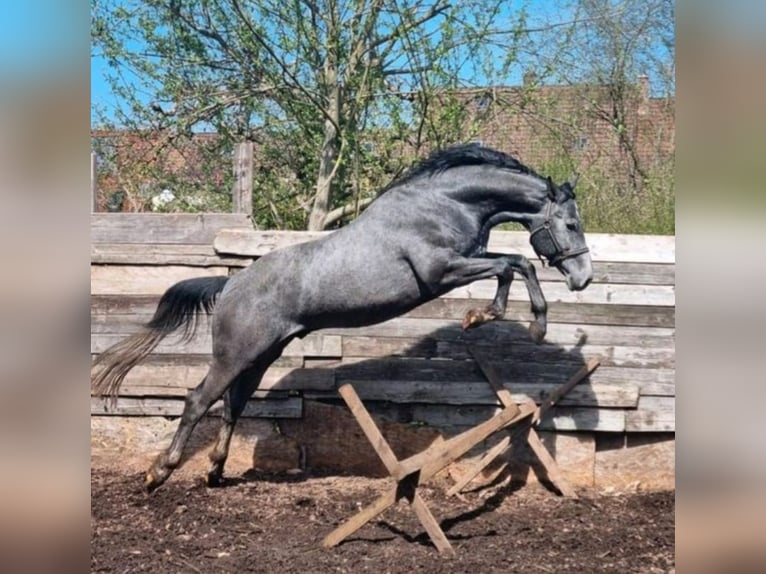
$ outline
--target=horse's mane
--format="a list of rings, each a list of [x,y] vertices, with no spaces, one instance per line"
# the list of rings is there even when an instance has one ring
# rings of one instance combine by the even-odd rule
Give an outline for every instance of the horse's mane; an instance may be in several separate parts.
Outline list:
[[[544,178],[516,159],[503,152],[477,144],[460,144],[433,151],[429,156],[415,163],[400,176],[395,179],[379,192],[384,193],[390,189],[401,185],[421,176],[431,176],[439,174],[451,168],[474,165],[490,165],[511,170],[544,179]]]

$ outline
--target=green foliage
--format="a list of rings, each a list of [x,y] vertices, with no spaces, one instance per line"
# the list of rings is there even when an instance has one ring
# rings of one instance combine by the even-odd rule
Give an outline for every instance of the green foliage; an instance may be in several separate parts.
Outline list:
[[[484,137],[491,114],[478,113],[469,88],[502,86],[522,68],[533,70],[539,80],[515,101],[502,104],[538,126],[534,144],[549,158],[531,167],[561,182],[579,171],[578,200],[587,231],[658,233],[674,233],[673,159],[658,153],[649,163],[636,151],[636,120],[629,112],[636,74],[647,68],[666,71],[665,83],[672,92],[672,65],[655,44],[662,41],[672,57],[673,2],[652,0],[652,10],[636,0],[616,4],[607,0],[560,0],[571,23],[553,22],[528,34],[524,3],[489,0],[391,2],[384,0],[172,0],[102,0],[92,4],[92,44],[113,65],[109,80],[114,94],[122,103],[113,120],[102,116],[101,125],[109,133],[93,141],[98,154],[103,207],[111,209],[178,211],[230,211],[234,144],[252,140],[255,150],[253,216],[258,228],[305,229],[318,221],[324,229],[343,225],[410,163],[432,149]],[[574,137],[593,122],[606,122],[627,158],[622,164],[597,155],[592,161],[570,149]],[[580,103],[563,118],[555,100],[535,89],[547,81],[575,84],[583,80],[608,86],[608,98],[583,90]],[[172,192],[174,200],[158,201],[164,189]],[[199,137],[203,131],[217,134],[216,138]],[[124,142],[113,134],[131,134]]]
[[[577,202],[585,231],[593,233],[642,234],[656,234],[675,235],[675,211],[674,158],[671,158],[649,170],[649,176],[639,190],[632,189],[630,182],[625,178],[615,180],[614,173],[605,173],[602,169],[592,168],[580,173],[576,188]],[[540,171],[559,183],[570,180],[575,172],[570,158],[563,157],[541,167]]]

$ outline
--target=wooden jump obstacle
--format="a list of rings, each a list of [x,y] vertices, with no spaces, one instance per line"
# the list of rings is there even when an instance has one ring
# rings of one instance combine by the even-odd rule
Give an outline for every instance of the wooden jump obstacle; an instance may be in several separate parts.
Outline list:
[[[388,491],[326,536],[323,542],[324,547],[335,546],[402,499],[407,500],[424,528],[440,553],[454,553],[453,549],[437,521],[418,492],[417,487],[435,475],[488,437],[504,429],[510,434],[492,448],[470,469],[464,474],[448,492],[451,496],[463,489],[475,476],[508,448],[512,440],[522,438],[526,440],[551,482],[566,496],[576,496],[575,492],[566,482],[556,462],[543,445],[533,426],[546,412],[580,382],[591,374],[600,364],[597,359],[591,359],[564,384],[548,395],[539,407],[531,400],[518,405],[512,401],[510,392],[503,386],[491,364],[471,348],[472,354],[502,405],[500,412],[484,422],[448,440],[430,447],[403,460],[398,460],[351,384],[341,385],[339,392],[395,483]]]

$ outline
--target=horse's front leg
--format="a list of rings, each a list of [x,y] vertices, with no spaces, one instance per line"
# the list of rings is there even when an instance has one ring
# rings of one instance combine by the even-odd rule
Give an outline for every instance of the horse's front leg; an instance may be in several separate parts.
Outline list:
[[[474,328],[486,322],[501,318],[505,315],[509,293],[514,276],[514,272],[518,272],[524,277],[531,303],[531,309],[535,317],[534,321],[530,323],[529,332],[532,339],[537,343],[542,342],[547,330],[547,304],[541,289],[534,266],[527,258],[521,255],[508,255],[489,253],[482,258],[465,260],[465,271],[469,276],[477,267],[482,268],[487,267],[497,272],[498,286],[495,296],[491,304],[482,309],[470,309],[466,314],[462,323],[464,329]],[[476,264],[467,264],[470,260]]]

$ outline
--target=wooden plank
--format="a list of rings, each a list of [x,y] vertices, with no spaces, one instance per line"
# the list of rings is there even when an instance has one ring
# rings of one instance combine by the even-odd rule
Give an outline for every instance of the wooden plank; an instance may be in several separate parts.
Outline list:
[[[98,185],[97,170],[98,164],[96,152],[91,152],[90,157],[90,190],[91,208],[91,212],[94,213],[98,211]]]
[[[91,215],[91,243],[129,243],[133,244],[156,243],[174,243],[211,245],[219,231],[230,228],[253,230],[252,221],[246,214],[206,213],[96,213]]]
[[[401,357],[463,360],[471,358],[464,342],[456,341],[441,341],[436,338],[368,337],[342,336],[342,355],[347,359],[364,358]],[[671,345],[665,348],[648,348],[640,346],[621,346],[591,345],[587,343],[577,349],[577,354],[599,356],[603,366],[665,368],[673,368],[675,364],[675,348]],[[548,345],[539,346],[532,343],[517,342],[512,345],[482,341],[477,339],[473,345],[482,349],[492,356],[507,362],[566,363],[576,356],[575,345],[564,346]]]
[[[446,555],[454,554],[454,550],[446,537],[439,524],[424,501],[419,493],[413,492],[411,505],[421,523],[439,552]]]
[[[672,397],[641,396],[636,410],[629,410],[625,412],[626,432],[675,432],[675,399]]]
[[[371,413],[404,424],[433,427],[443,431],[454,431],[473,427],[497,413],[498,407],[489,405],[402,404],[386,402],[366,401],[365,405]],[[551,409],[535,428],[541,430],[604,432],[625,432],[625,409],[617,408],[592,408],[559,406]]]
[[[500,404],[494,391],[484,382],[450,382],[403,380],[396,381],[386,380],[344,380],[344,384],[352,384],[364,401],[383,401],[406,404],[415,403],[425,403],[451,405],[467,405]],[[635,408],[639,400],[639,388],[632,384],[590,384],[578,386],[560,401],[560,405]],[[557,386],[550,384],[528,384],[515,382],[504,386],[515,404],[530,401],[540,404]],[[305,397],[310,398],[321,396],[309,393]]]
[[[579,408],[562,406],[551,409],[540,421],[536,427],[540,430],[574,431],[624,432],[626,428],[626,411],[622,409],[590,408]]]
[[[628,305],[675,306],[675,287],[666,285],[638,285],[604,284],[591,285],[583,291],[570,291],[564,283],[540,281],[540,285],[547,301],[551,303],[560,302],[568,303],[609,305],[613,304]],[[492,300],[496,292],[497,284],[494,279],[477,281],[468,285],[457,288],[447,293],[442,297],[454,299],[469,299]],[[530,301],[526,289],[522,284],[513,284],[509,294],[509,301]]]
[[[591,285],[600,284],[662,285],[675,285],[675,263],[652,263],[609,261],[593,261],[593,276]],[[555,282],[564,283],[566,279],[562,273],[554,267],[543,266],[538,259],[530,259],[535,267],[538,280],[542,282]],[[517,277],[517,281],[522,282],[523,278]]]
[[[429,337],[444,341],[478,343],[509,344],[530,342],[526,326],[506,321],[498,321],[487,323],[476,329],[468,332],[464,331],[457,322],[450,320],[397,318],[379,324],[356,328],[340,328],[324,329],[322,333],[347,336],[425,338]],[[588,344],[611,346],[642,346],[650,348],[666,348],[674,346],[675,328],[636,327],[593,325],[561,324],[549,324],[544,344],[557,345]]]
[[[253,259],[249,258],[218,255],[211,245],[183,244],[142,244],[139,249],[135,244],[113,243],[92,243],[91,248],[91,264],[104,265],[176,265],[208,267],[213,266],[246,267],[252,263]]]
[[[339,382],[356,380],[363,381],[429,381],[452,383],[484,382],[484,378],[474,363],[467,361],[434,360],[414,358],[399,358],[392,357],[377,360],[345,359],[336,363],[334,369]],[[495,364],[505,384],[556,384],[567,379],[573,370],[584,364],[584,360],[573,357],[573,361],[550,366],[545,362],[534,364],[499,361]],[[633,384],[637,385],[654,382],[672,383],[676,377],[673,369],[649,369],[622,367],[602,367],[591,378],[592,384]]]
[[[109,400],[97,397],[91,397],[91,415],[118,416],[181,416],[184,406],[184,400],[171,398],[146,398],[120,397],[115,406],[109,405]],[[282,400],[249,400],[241,417],[250,418],[302,418],[302,397],[290,397]],[[218,400],[208,412],[206,416],[219,416],[223,403]]]
[[[593,233],[585,235],[593,261],[671,264],[675,262],[675,236],[639,235],[618,235]],[[267,232],[239,230],[235,231],[227,231],[220,233],[215,242],[216,250],[223,253],[251,256],[261,256],[275,249],[308,241],[322,237],[333,232],[291,232],[271,231]],[[520,253],[532,259],[538,258],[529,243],[529,234],[525,232],[513,232],[493,230],[490,235],[488,247],[489,251],[500,253]]]
[[[307,357],[340,358],[342,354],[342,342],[340,336],[334,335],[328,335],[317,332],[308,335],[304,338],[291,341],[283,351],[282,356],[289,357]],[[206,321],[202,321],[193,339],[189,341],[182,341],[178,335],[172,335],[160,342],[153,352],[155,354],[181,354],[210,355],[212,351],[212,334]],[[91,323],[91,353],[101,353],[111,346],[133,333],[138,332],[142,329],[141,325],[127,322],[123,323],[116,323],[113,315],[110,321],[101,322],[97,321]]]
[[[198,355],[191,354],[185,355],[158,355],[150,354],[141,363],[142,366],[151,367],[187,367],[207,368],[211,360],[211,356],[202,354]],[[304,361],[302,357],[286,357],[282,356],[272,364],[272,368],[292,369],[304,367]],[[315,365],[310,365],[305,370],[324,368]],[[91,359],[94,361],[98,354],[91,354]]]
[[[675,236],[586,233],[586,241],[594,261],[644,262],[657,263],[675,263]],[[488,247],[490,251],[502,253],[520,253],[530,258],[536,257],[533,250],[529,244],[529,235],[525,232],[513,232],[493,230],[490,235]]]
[[[547,317],[549,323],[603,324],[611,325],[671,327],[675,326],[675,308],[671,306],[657,306],[641,305],[572,303],[549,301]],[[490,300],[457,299],[444,297],[428,302],[402,316],[406,318],[420,318],[462,320],[468,310],[488,304]],[[528,302],[516,301],[509,301],[504,320],[519,322],[527,322],[532,320],[533,316]]]
[[[178,281],[197,277],[228,276],[228,267],[198,267],[171,265],[165,266],[140,266],[94,265],[91,268],[91,293],[98,295],[108,294],[155,295],[160,295]]]
[[[142,365],[133,368],[126,377],[120,392],[125,395],[152,395],[183,396],[190,390],[196,387],[207,373],[208,365]],[[271,390],[292,391],[297,390],[334,391],[335,387],[334,371],[325,369],[308,369],[284,367],[270,367],[266,372],[258,388],[260,390]]]

